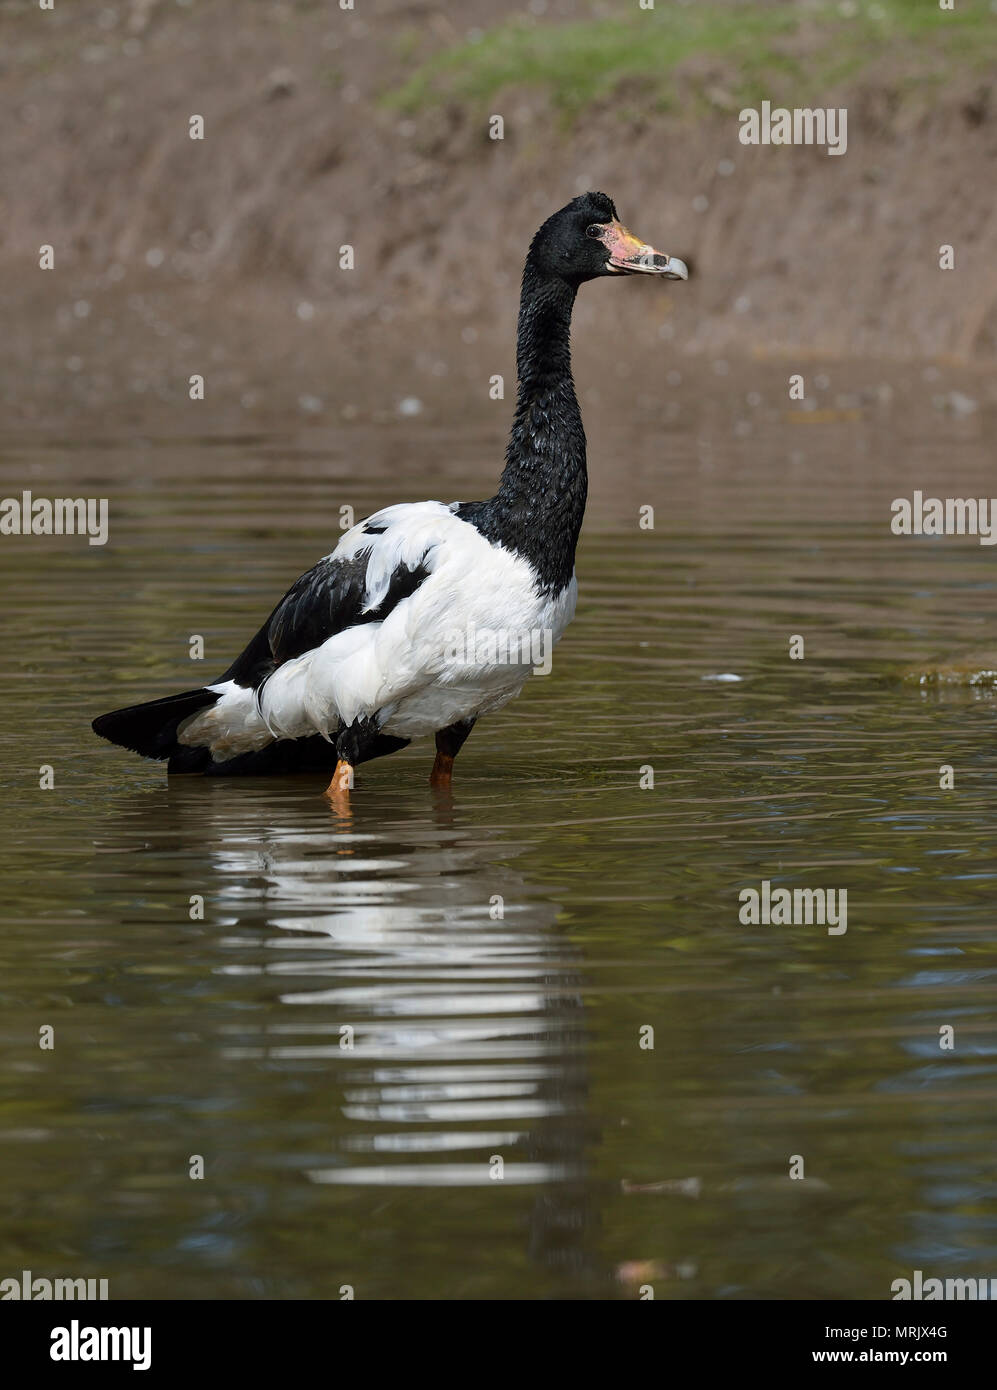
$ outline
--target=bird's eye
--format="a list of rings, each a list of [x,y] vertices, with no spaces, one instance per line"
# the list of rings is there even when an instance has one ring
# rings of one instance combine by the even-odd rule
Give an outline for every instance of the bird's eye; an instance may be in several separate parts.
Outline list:
[[[604,229],[602,225],[598,224],[591,224],[586,230],[586,236],[593,238],[600,238]]]

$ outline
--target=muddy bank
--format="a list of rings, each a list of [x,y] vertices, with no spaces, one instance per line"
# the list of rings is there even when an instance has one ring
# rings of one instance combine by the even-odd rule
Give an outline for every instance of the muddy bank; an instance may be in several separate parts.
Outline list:
[[[994,184],[997,113],[980,63],[909,36],[837,78],[825,60],[835,32],[801,24],[771,37],[777,72],[791,64],[793,94],[820,78],[809,103],[848,108],[848,151],[840,158],[814,148],[745,147],[737,139],[742,50],[686,54],[674,66],[665,103],[638,77],[599,85],[566,116],[562,96],[540,77],[456,90],[439,62],[501,26],[520,10],[472,0],[457,7],[384,0],[344,12],[333,6],[132,0],[76,12],[7,4],[0,259],[8,286],[0,364],[7,418],[42,422],[85,411],[110,421],[185,408],[190,375],[203,374],[214,422],[262,409],[321,415],[330,408],[389,412],[412,395],[432,409],[460,381],[475,391],[497,373],[510,377],[518,277],[525,247],[540,218],[585,186],[607,189],[639,233],[694,265],[694,281],[680,287],[592,287],[580,306],[579,371],[630,373],[652,392],[664,342],[670,358],[752,357],[780,372],[844,358],[897,363],[930,358],[975,399],[989,397],[997,343]],[[616,12],[614,5],[550,4],[533,24],[556,62],[549,31]],[[939,270],[939,245],[955,247],[956,269]],[[503,114],[504,140],[488,139],[489,114]],[[54,247],[55,269],[39,270],[39,246]],[[191,116],[204,117],[204,140],[189,139]],[[356,265],[341,268],[341,247],[349,245]]]

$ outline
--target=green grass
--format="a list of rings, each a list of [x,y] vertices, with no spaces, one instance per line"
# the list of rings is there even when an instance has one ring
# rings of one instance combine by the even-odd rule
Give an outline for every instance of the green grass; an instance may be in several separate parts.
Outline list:
[[[685,60],[699,54],[728,60],[733,82],[724,84],[729,96],[741,105],[767,96],[785,100],[797,92],[816,102],[820,88],[856,76],[868,62],[901,44],[913,78],[956,65],[977,68],[992,63],[997,52],[997,17],[986,0],[958,0],[955,12],[940,11],[936,0],[852,0],[855,12],[843,14],[839,0],[821,0],[805,9],[789,0],[767,6],[731,4],[729,0],[696,0],[688,6],[675,0],[658,0],[655,11],[639,11],[636,0],[623,1],[619,18],[559,24],[512,19],[433,56],[384,99],[385,106],[411,111],[454,98],[483,107],[506,87],[526,86],[543,90],[567,119],[586,107],[603,102],[625,85],[636,86],[653,107],[666,108],[673,102],[673,71]]]

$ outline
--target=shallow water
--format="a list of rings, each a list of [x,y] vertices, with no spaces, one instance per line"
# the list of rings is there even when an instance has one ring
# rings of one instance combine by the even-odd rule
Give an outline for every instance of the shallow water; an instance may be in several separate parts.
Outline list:
[[[332,1297],[461,1298],[632,1297],[649,1282],[658,1298],[885,1298],[895,1277],[995,1275],[994,835],[995,703],[989,688],[928,690],[893,679],[898,670],[996,647],[994,551],[969,538],[906,541],[889,535],[890,500],[917,487],[945,495],[989,495],[993,471],[977,430],[946,420],[861,419],[791,430],[776,410],[744,429],[646,419],[590,439],[593,491],[579,563],[580,609],[547,677],[477,729],[459,759],[452,797],[430,793],[425,744],[363,769],[348,819],[332,812],[315,780],[178,780],[92,737],[88,720],[107,708],[200,683],[221,671],[289,583],[335,543],[340,504],[365,512],[402,498],[485,496],[501,449],[484,426],[453,437],[422,423],[222,440],[9,441],[0,455],[4,494],[109,496],[112,540],[103,550],[77,539],[4,538],[0,554],[7,603],[2,834],[7,851],[0,1273],[108,1277],[111,1297]],[[848,890],[848,930],[739,924],[739,892],[762,882]],[[187,659],[191,633],[205,637],[204,665]],[[640,505],[655,506],[655,529],[637,528]],[[954,766],[955,789],[939,790],[940,764]],[[805,637],[805,660],[788,659],[791,635]],[[55,1050],[38,1049],[42,1025],[55,1026]],[[40,765],[54,767],[55,788],[38,790]],[[792,1155],[804,1157],[805,1180],[788,1178]],[[939,1049],[942,1026],[955,1027],[955,1050]],[[190,1156],[204,1156],[204,1179],[189,1178]]]

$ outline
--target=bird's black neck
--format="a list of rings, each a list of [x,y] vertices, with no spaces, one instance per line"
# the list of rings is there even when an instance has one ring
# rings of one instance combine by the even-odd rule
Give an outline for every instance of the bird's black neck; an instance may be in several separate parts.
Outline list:
[[[537,569],[542,590],[557,593],[570,583],[587,494],[586,449],[584,432],[571,374],[569,334],[576,288],[558,277],[545,275],[528,260],[524,272],[519,315],[517,357],[518,397],[499,491],[489,504],[487,526],[478,525],[491,538],[522,555]]]

